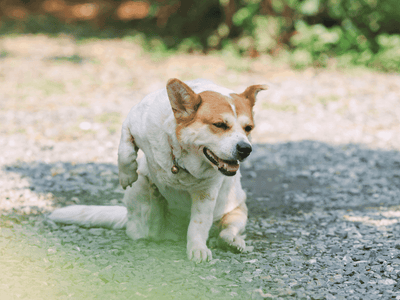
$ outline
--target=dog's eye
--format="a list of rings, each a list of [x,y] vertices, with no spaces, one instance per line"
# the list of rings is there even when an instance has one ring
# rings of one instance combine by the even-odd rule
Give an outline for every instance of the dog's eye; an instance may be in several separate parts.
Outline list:
[[[254,128],[250,125],[247,126],[243,129],[247,132],[249,132]]]
[[[224,129],[224,130],[228,129],[228,125],[226,123],[222,122],[217,122],[219,123],[214,123],[213,125],[218,128]]]

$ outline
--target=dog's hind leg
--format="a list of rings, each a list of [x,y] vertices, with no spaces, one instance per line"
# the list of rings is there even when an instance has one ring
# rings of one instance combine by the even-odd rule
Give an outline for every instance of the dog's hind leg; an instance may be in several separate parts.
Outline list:
[[[132,183],[136,181],[138,178],[137,170],[138,166],[137,161],[136,162],[137,156],[138,148],[133,137],[130,132],[127,121],[125,121],[122,126],[121,137],[118,152],[118,158],[119,180],[121,185],[125,190],[127,186],[132,186]]]
[[[220,225],[221,231],[219,235],[220,239],[230,247],[241,252],[245,249],[245,242],[243,236],[241,235],[244,231],[247,220],[247,207],[244,201],[240,205],[230,212],[224,215],[220,221]]]
[[[128,188],[123,199],[127,208],[128,214],[127,216],[128,220],[126,226],[126,232],[129,237],[133,239],[149,238],[154,240],[158,240],[163,236],[162,231],[164,227],[165,219],[166,204],[165,200],[158,191],[155,185],[151,184],[146,176],[139,174],[138,179],[133,185],[132,188]]]

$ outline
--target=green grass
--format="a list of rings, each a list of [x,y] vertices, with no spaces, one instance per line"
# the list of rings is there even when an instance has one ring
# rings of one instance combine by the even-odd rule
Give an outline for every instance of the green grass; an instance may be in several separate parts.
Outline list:
[[[95,116],[94,121],[100,123],[105,124],[110,134],[113,134],[117,132],[120,128],[122,121],[122,115],[118,112],[108,112]]]
[[[76,54],[69,56],[58,56],[51,58],[51,59],[55,61],[66,62],[70,62],[75,64],[79,64],[83,62],[86,59],[81,56]]]
[[[321,96],[317,98],[317,101],[323,105],[324,106],[328,105],[328,103],[333,102],[335,102],[339,100],[341,98],[337,95],[329,95],[327,96]]]
[[[64,94],[65,92],[65,85],[61,82],[56,81],[48,79],[33,79],[22,83],[19,83],[18,86],[19,89],[31,89],[29,88],[36,89],[42,91],[45,96],[49,96],[57,94]]]
[[[0,217],[0,269],[0,299],[27,299],[31,300],[42,299],[158,299],[225,299],[229,298],[246,299],[250,296],[241,288],[245,286],[251,290],[254,283],[240,282],[241,270],[240,265],[228,263],[234,255],[230,253],[223,255],[228,261],[196,265],[186,259],[185,243],[157,243],[146,241],[132,241],[126,236],[124,231],[102,230],[100,235],[92,234],[90,230],[81,228],[51,230],[37,217],[30,217],[26,221],[12,220],[5,221]],[[236,259],[241,259],[235,254]]]
[[[277,103],[264,102],[263,104],[262,102],[262,108],[267,110],[271,110],[289,112],[297,112],[297,106],[292,104],[286,103],[281,103],[283,104]]]

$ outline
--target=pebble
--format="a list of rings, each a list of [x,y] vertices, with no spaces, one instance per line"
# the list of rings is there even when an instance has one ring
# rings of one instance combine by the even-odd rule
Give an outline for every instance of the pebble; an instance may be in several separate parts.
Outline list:
[[[105,231],[105,229],[101,228],[92,228],[88,230],[89,234],[97,236],[103,235]]]

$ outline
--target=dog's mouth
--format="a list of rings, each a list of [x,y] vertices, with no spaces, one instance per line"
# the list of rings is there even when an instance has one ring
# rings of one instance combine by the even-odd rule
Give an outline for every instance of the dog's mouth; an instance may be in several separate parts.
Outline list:
[[[227,176],[234,176],[239,168],[239,162],[236,160],[224,160],[220,158],[216,155],[210,150],[204,146],[203,151],[203,152],[206,157],[210,162],[216,166],[221,173]]]

